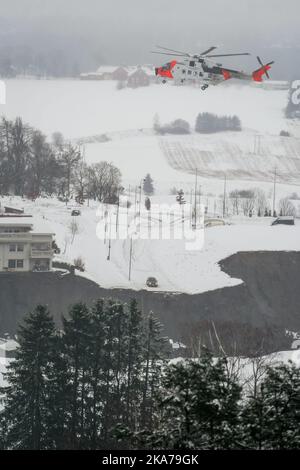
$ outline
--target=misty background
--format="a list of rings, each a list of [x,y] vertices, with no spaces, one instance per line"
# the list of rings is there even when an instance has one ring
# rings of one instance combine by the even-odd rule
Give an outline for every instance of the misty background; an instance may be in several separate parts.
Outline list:
[[[245,70],[252,70],[258,67],[255,55],[260,55],[264,62],[275,59],[276,63],[272,71],[272,79],[285,79],[300,78],[300,34],[299,21],[300,5],[297,0],[239,0],[212,0],[208,1],[199,0],[107,0],[0,0],[0,74],[5,77],[21,74],[37,73],[59,77],[68,76],[77,76],[81,72],[93,71],[103,64],[144,64],[149,63],[160,64],[168,61],[168,57],[150,54],[157,44],[189,52],[200,52],[212,45],[220,45],[219,53],[242,52],[250,52],[254,56],[221,60],[227,66],[233,66]]]

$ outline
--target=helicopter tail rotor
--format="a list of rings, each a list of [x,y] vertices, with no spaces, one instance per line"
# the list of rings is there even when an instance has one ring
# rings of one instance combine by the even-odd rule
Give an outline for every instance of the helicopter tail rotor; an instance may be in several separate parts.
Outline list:
[[[264,74],[266,75],[269,80],[270,78],[268,71],[269,70],[271,69],[271,65],[275,62],[273,61],[272,61],[264,65],[259,56],[257,56],[257,59],[261,67],[253,72],[252,75],[254,81],[258,81],[260,82],[262,81],[262,77]]]

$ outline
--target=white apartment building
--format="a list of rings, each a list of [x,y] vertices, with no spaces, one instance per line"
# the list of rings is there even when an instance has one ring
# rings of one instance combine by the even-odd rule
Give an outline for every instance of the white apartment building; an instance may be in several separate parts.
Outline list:
[[[53,254],[52,246],[53,234],[46,231],[40,223],[36,225],[31,217],[13,217],[0,217],[0,272],[18,272],[41,271],[51,271]]]

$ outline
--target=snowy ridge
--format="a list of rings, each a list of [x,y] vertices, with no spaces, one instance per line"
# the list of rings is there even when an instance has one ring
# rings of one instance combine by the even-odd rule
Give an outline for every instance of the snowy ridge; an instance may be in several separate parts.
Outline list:
[[[79,138],[71,139],[71,142],[81,145],[95,143],[104,143],[110,141],[117,141],[135,137],[147,136],[151,136],[155,134],[153,129],[149,128],[142,128],[140,129],[131,129],[119,131],[108,132],[96,135]]]
[[[17,207],[24,207],[25,212],[33,214],[35,219],[44,219],[55,234],[56,241],[61,250],[58,260],[72,262],[80,256],[84,261],[86,270],[80,274],[107,288],[148,289],[145,282],[149,276],[157,277],[159,291],[194,293],[199,293],[240,284],[244,280],[232,278],[220,269],[220,261],[238,252],[245,251],[300,251],[300,223],[297,219],[295,226],[270,226],[271,220],[266,218],[236,220],[234,225],[211,227],[205,230],[203,248],[195,251],[187,249],[186,240],[166,239],[134,239],[132,246],[132,264],[131,279],[129,280],[130,239],[111,239],[110,261],[107,259],[109,251],[108,239],[104,240],[96,236],[101,213],[106,210],[104,205],[90,202],[90,207],[81,207],[81,216],[77,217],[78,231],[72,242],[70,227],[72,219],[71,208],[53,198],[44,199],[40,198],[33,202],[14,197],[2,200],[3,204],[8,203]],[[152,204],[167,201],[152,197]],[[147,224],[147,217],[141,218],[141,224]],[[111,226],[112,233],[116,230],[114,220]],[[111,207],[113,218],[117,207]],[[153,218],[154,227],[158,222]],[[174,204],[174,197],[169,200]],[[190,217],[187,211],[186,218]]]
[[[224,171],[229,179],[243,179],[259,181],[272,181],[275,167],[282,182],[298,184],[300,176],[300,139],[295,138],[266,135],[260,135],[252,132],[226,132],[209,135],[191,135],[178,137],[170,136],[160,138],[160,147],[170,166],[176,170],[194,174],[197,169],[200,176],[222,178]]]

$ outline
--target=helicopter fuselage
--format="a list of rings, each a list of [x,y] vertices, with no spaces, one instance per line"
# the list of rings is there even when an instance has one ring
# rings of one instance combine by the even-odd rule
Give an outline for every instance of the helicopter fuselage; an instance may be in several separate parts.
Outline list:
[[[264,66],[250,74],[244,72],[223,67],[222,64],[212,62],[211,60],[207,61],[203,58],[195,57],[197,58],[185,58],[181,61],[174,60],[167,63],[161,67],[156,68],[155,72],[164,84],[169,80],[173,80],[178,84],[183,84],[187,82],[197,83],[204,90],[210,85],[217,85],[232,78],[247,80],[262,81],[262,75],[271,67],[268,65]]]

